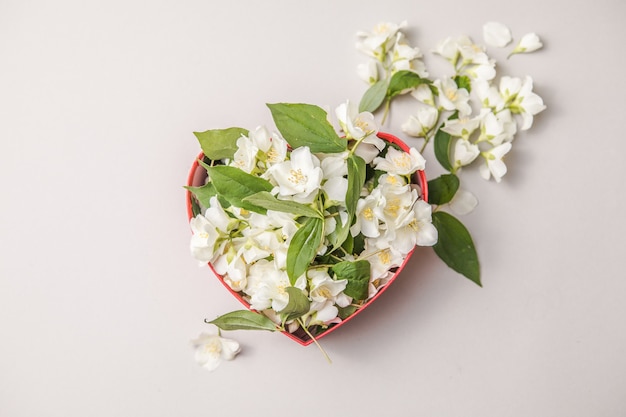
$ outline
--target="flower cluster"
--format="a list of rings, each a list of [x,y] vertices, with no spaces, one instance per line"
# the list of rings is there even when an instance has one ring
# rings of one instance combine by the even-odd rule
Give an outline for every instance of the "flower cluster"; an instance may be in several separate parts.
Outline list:
[[[284,103],[268,104],[277,132],[262,126],[251,131],[236,127],[195,133],[204,153],[190,176],[189,197],[192,254],[204,265],[209,264],[225,284],[249,309],[228,313],[208,322],[222,330],[251,329],[282,331],[303,344],[313,342],[369,304],[394,277],[416,246],[432,246],[436,255],[451,268],[481,286],[479,259],[469,232],[453,214],[467,214],[479,203],[472,193],[460,187],[461,169],[480,160],[480,176],[500,182],[508,170],[504,161],[517,134],[532,127],[535,116],[547,107],[533,89],[533,78],[498,75],[496,61],[487,52],[487,47],[476,43],[468,36],[448,37],[437,44],[432,53],[447,62],[449,73],[438,78],[429,75],[421,49],[411,46],[403,31],[408,24],[379,23],[371,32],[358,32],[357,48],[370,58],[358,67],[357,73],[369,86],[358,104],[349,101],[335,108],[336,129],[326,111],[314,105]],[[202,334],[194,343],[197,361],[211,371],[223,360],[232,360],[239,351],[238,343],[217,335]],[[420,150],[409,147],[395,137],[380,132],[395,98],[409,93],[417,102],[404,101],[415,109],[400,127],[407,135],[424,140]],[[483,26],[483,38],[490,47],[505,48],[513,41],[510,29],[501,23],[489,22]],[[428,203],[426,199],[423,150],[432,142],[435,157],[446,173],[427,182]],[[542,48],[538,35],[529,32],[510,51],[508,57]],[[380,125],[374,116],[379,109],[384,109]]]
[[[401,31],[407,24],[379,24],[372,33],[360,33],[357,47],[371,58],[369,62],[358,67],[358,74],[372,86],[372,92],[385,90],[378,86],[387,83],[387,97],[391,99],[390,90],[401,80],[401,76],[417,74],[419,82],[403,85],[409,88],[398,93],[409,92],[419,103],[415,111],[402,126],[402,130],[408,135],[428,140],[440,129],[450,136],[450,167],[443,165],[453,173],[480,158],[483,162],[480,167],[482,177],[489,180],[492,176],[499,183],[508,170],[502,158],[511,150],[513,140],[518,130],[528,130],[532,125],[534,116],[545,109],[542,99],[533,92],[533,79],[528,76],[521,78],[503,76],[496,82],[496,61],[487,55],[486,48],[473,42],[468,36],[450,37],[438,43],[433,52],[443,58],[450,64],[452,74],[429,81],[419,49],[408,45]],[[510,30],[500,23],[490,22],[483,27],[484,38],[491,46],[504,47],[511,42]],[[537,50],[542,46],[536,34],[531,33],[524,36],[518,45],[512,50],[511,55]]]
[[[207,159],[202,163],[208,173],[207,183],[201,187],[190,187],[196,198],[196,213],[191,219],[191,253],[203,264],[209,263],[227,285],[254,309],[272,320],[277,329],[292,332],[301,329],[310,336],[346,318],[377,293],[416,246],[431,246],[437,242],[437,231],[432,224],[430,205],[421,198],[421,190],[414,180],[416,172],[424,169],[425,160],[417,150],[380,139],[371,113],[359,111],[348,101],[337,108],[335,113],[342,135],[329,131],[330,124],[322,109],[311,105],[283,104],[270,105],[280,133],[262,126],[248,132],[242,129],[209,131],[197,134]],[[302,133],[312,127],[291,124],[300,113],[315,114],[325,115],[315,121],[314,129],[325,129],[330,137],[302,140]],[[221,153],[225,142],[230,142],[231,152],[223,158]]]

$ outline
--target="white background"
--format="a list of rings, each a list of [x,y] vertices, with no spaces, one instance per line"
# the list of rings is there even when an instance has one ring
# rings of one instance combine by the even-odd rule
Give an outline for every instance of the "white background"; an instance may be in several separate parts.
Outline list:
[[[626,311],[624,157],[626,151],[624,54],[626,3],[620,0],[572,1],[339,1],[55,1],[1,0],[0,17],[0,416],[319,416],[608,416],[626,416]],[[531,77],[549,109],[536,118],[533,128],[517,137],[508,159],[509,173],[501,184],[481,180],[476,169],[463,171],[464,185],[478,196],[481,206],[463,220],[473,234],[482,264],[483,289],[449,270],[428,248],[417,252],[400,278],[372,307],[321,342],[334,362],[329,366],[314,345],[304,348],[280,334],[229,332],[244,348],[238,358],[209,373],[195,363],[189,341],[201,332],[214,330],[202,321],[241,307],[205,268],[199,268],[188,252],[189,233],[182,185],[199,148],[192,131],[272,123],[266,102],[302,102],[334,107],[347,99],[358,100],[365,90],[354,69],[366,58],[354,49],[355,33],[383,21],[409,21],[409,40],[424,51],[428,63],[441,64],[429,51],[443,37],[467,34],[480,43],[482,23],[495,20],[510,26],[516,39],[533,30],[544,39],[544,50],[506,60],[504,50],[493,53],[503,74]],[[403,137],[400,127],[413,102],[400,100],[386,128],[417,147],[419,141]],[[430,178],[438,174],[435,161],[428,153]]]

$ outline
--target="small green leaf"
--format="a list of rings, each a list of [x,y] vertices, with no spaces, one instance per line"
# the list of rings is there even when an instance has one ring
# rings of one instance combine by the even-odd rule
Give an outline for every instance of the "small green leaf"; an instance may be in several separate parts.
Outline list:
[[[449,171],[453,172],[453,166],[451,161],[452,143],[452,136],[443,131],[440,126],[434,137],[434,150],[435,156],[438,161],[443,168]],[[458,118],[457,112],[455,112],[447,119],[450,120]]]
[[[286,322],[291,320],[296,319],[309,312],[310,306],[310,301],[307,297],[302,290],[296,287],[288,287],[284,289],[289,294],[289,300],[287,305],[284,309],[279,312],[283,318],[283,321]]]
[[[235,127],[224,129],[208,130],[204,132],[194,132],[194,134],[197,138],[204,154],[209,158],[213,160],[218,160],[226,158],[232,158],[237,149],[236,141],[242,136],[247,136],[249,132],[246,129]]]
[[[280,200],[270,193],[266,191],[264,191],[252,195],[243,199],[243,201],[268,210],[290,213],[298,216],[315,217],[323,219],[322,214],[317,210],[307,205],[293,201]]]
[[[319,218],[308,218],[302,227],[300,227],[293,236],[287,251],[286,269],[291,285],[294,285],[298,277],[305,273],[309,266],[316,256],[318,249],[322,242],[324,221]]]
[[[428,203],[436,205],[441,205],[450,202],[456,193],[459,187],[459,178],[454,174],[445,174],[428,182]]]
[[[349,305],[345,307],[342,307],[338,306],[338,316],[343,320],[345,319],[356,312],[357,309],[358,311],[358,307],[354,305]]]
[[[293,148],[304,146],[308,146],[313,153],[337,153],[346,150],[347,146],[347,139],[339,137],[327,118],[327,113],[320,107],[308,104],[275,103],[277,104],[267,104],[272,114],[276,126],[284,138],[289,144]]]
[[[265,214],[266,210],[248,202],[244,201],[245,198],[262,191],[270,191],[273,187],[269,182],[263,179],[247,173],[235,167],[221,165],[219,166],[207,167],[207,171],[211,182],[214,186],[218,194],[235,206],[262,214]]]
[[[238,310],[223,315],[211,321],[206,322],[212,324],[223,330],[263,330],[276,331],[277,329],[276,324],[267,317],[259,313],[247,310]]]
[[[344,261],[333,265],[332,270],[335,273],[336,279],[344,279],[348,280],[346,288],[344,291],[345,294],[357,300],[365,300],[368,296],[368,291],[370,276],[370,263],[366,260],[359,260],[355,261]]]
[[[458,88],[463,88],[465,89],[469,92],[467,93],[471,92],[471,81],[469,77],[464,75],[457,75],[454,79],[455,82]]]
[[[209,207],[210,203],[210,198],[217,195],[217,191],[212,183],[208,182],[202,186],[197,187],[193,186],[186,186],[184,187],[192,193],[196,198],[201,205],[205,207]]]
[[[382,104],[386,96],[387,88],[387,80],[381,79],[375,83],[366,91],[361,100],[359,106],[359,112],[373,112],[379,108]]]
[[[441,211],[437,211],[432,214],[433,224],[438,231],[438,241],[433,247],[435,252],[450,268],[463,275],[481,287],[480,272],[478,257],[471,237],[468,231],[462,223],[450,214]]]
[[[422,84],[431,84],[430,80],[422,78],[415,72],[407,70],[402,70],[397,72],[391,77],[387,93],[387,97],[391,98],[405,93],[413,89]]]

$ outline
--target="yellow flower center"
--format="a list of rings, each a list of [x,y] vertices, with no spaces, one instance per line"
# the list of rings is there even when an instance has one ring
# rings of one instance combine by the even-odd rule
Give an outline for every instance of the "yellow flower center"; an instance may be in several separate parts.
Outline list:
[[[270,148],[266,155],[268,161],[273,163],[277,161],[279,157],[279,153],[273,148]]]
[[[372,209],[368,207],[369,208],[364,209],[362,213],[363,216],[366,220],[371,221],[373,220],[374,216]]]
[[[446,97],[451,101],[455,101],[457,98],[458,97],[457,92],[456,90],[447,90],[445,93]]]
[[[366,131],[368,126],[368,125],[367,121],[362,120],[361,118],[357,118],[354,123],[354,125],[364,131]]]
[[[386,206],[385,209],[385,213],[390,216],[394,218],[397,217],[399,209],[400,209],[400,200],[396,198],[397,199],[390,200]]]
[[[320,288],[318,290],[319,295],[327,299],[328,299],[332,298],[332,295],[328,288],[324,287]]]
[[[221,344],[217,341],[212,341],[212,342],[205,344],[204,349],[206,353],[211,354],[218,354],[218,356],[221,352]]]
[[[378,257],[381,263],[385,265],[390,263],[391,261],[391,256],[389,252],[390,251],[386,249],[378,253]]]
[[[386,177],[387,184],[388,183],[393,185],[397,184],[398,181],[396,177],[390,175]]]
[[[411,163],[409,155],[405,153],[404,153],[399,156],[393,158],[393,162],[396,167],[401,168],[405,168],[403,169],[409,168]]]
[[[389,27],[388,24],[384,23],[380,23],[376,25],[373,30],[374,34],[382,34],[387,32]]]
[[[303,174],[301,169],[293,170],[294,169],[290,170],[290,177],[287,179],[291,182],[295,184],[301,184],[307,181],[307,176]]]

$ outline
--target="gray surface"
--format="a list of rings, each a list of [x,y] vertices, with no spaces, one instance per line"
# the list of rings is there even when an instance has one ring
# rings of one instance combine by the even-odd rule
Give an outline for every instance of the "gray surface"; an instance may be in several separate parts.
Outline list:
[[[626,363],[624,243],[626,199],[623,194],[625,55],[624,1],[564,2],[439,2],[385,1],[248,2],[12,1],[0,2],[0,327],[0,414],[4,416],[263,416],[374,415],[475,416],[626,416]],[[480,41],[482,24],[492,19],[508,24],[516,37],[535,30],[546,43],[542,51],[501,63],[511,75],[533,75],[536,90],[549,106],[529,132],[517,138],[509,162],[510,172],[501,184],[484,182],[473,169],[466,172],[466,185],[480,198],[481,206],[464,220],[473,233],[482,262],[483,290],[450,271],[428,250],[418,252],[403,275],[373,307],[322,342],[334,362],[329,366],[313,345],[304,349],[280,334],[234,332],[245,352],[211,374],[196,365],[189,340],[208,328],[202,321],[239,307],[207,270],[198,268],[188,253],[189,234],[181,186],[198,148],[191,131],[272,123],[264,102],[305,102],[334,107],[349,98],[356,101],[365,89],[354,69],[364,58],[354,48],[354,33],[383,21],[409,20],[412,41],[426,52],[445,36],[467,34]],[[399,134],[405,108],[399,104],[388,128]]]

